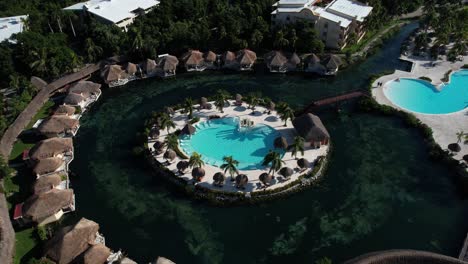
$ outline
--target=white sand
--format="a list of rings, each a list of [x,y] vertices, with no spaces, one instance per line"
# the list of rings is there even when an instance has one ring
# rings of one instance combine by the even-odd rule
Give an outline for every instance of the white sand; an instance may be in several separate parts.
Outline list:
[[[283,123],[273,110],[271,115],[263,114],[266,109],[260,106],[256,106],[256,115],[250,115],[252,111],[246,108],[248,106],[244,103],[242,107],[233,106],[234,101],[230,101],[230,106],[224,108],[224,113],[221,113],[214,108],[211,110],[194,111],[193,115],[200,117],[200,122],[207,121],[210,115],[217,115],[223,117],[231,117],[248,118],[256,124],[265,124],[277,130],[282,136],[286,138],[289,144],[293,144],[296,133],[291,121],[288,120],[286,128]],[[199,184],[206,188],[231,192],[253,192],[263,190],[262,185],[258,178],[261,173],[268,172],[269,168],[253,170],[240,170],[240,173],[247,175],[249,181],[245,189],[241,190],[237,189],[234,183],[230,181],[230,176],[226,174],[226,181],[223,188],[212,186],[213,181],[212,177],[216,172],[223,171],[219,168],[211,165],[204,165],[206,175]],[[320,156],[326,156],[329,149],[329,146],[323,146],[319,149],[314,149],[309,147],[305,147],[304,158],[308,160],[311,164]],[[281,176],[272,181],[272,185],[267,188],[268,190],[278,188],[296,180],[300,176],[310,172],[313,168],[307,170],[299,173],[295,169],[295,172],[288,181],[280,182],[277,180],[282,178]],[[169,131],[171,133],[178,129],[182,129],[188,120],[186,114],[182,114],[181,111],[177,111],[172,120],[176,123],[176,128]],[[284,163],[283,167],[289,167],[293,169],[297,168],[297,161],[292,157],[291,152],[287,152],[283,158]],[[177,175],[177,171],[176,164],[181,160],[177,157],[171,164],[166,167]],[[192,177],[190,172],[180,177],[188,181],[192,181]],[[161,134],[158,140],[163,141],[168,132],[161,130]],[[162,155],[155,157],[162,165],[166,162]],[[151,151],[153,145],[150,140],[149,145]],[[185,154],[190,157],[190,152]],[[297,158],[302,158],[299,153]],[[197,110],[197,104],[193,107]],[[228,151],[225,155],[229,155]],[[209,102],[213,105],[215,103]]]
[[[381,77],[373,83],[372,93],[374,98],[378,103],[391,106],[398,109],[414,114],[422,122],[432,128],[435,141],[444,149],[447,149],[448,145],[457,142],[456,133],[462,131],[468,134],[468,108],[458,112],[449,114],[425,114],[415,113],[399,107],[395,105],[385,96],[384,91],[387,87],[388,83],[398,78],[418,78],[424,76],[431,78],[433,85],[438,86],[443,83],[441,79],[443,78],[446,72],[450,70],[455,71],[459,70],[464,64],[468,64],[468,56],[464,57],[463,61],[457,61],[455,64],[447,61],[437,61],[436,66],[432,67],[431,65],[433,61],[416,57],[408,57],[402,56],[401,59],[410,61],[414,64],[412,72],[406,72],[397,70],[392,74]],[[461,151],[455,155],[455,159],[461,159],[464,155],[468,154],[468,145],[460,143]],[[378,82],[382,82],[384,85],[380,87],[376,87]]]

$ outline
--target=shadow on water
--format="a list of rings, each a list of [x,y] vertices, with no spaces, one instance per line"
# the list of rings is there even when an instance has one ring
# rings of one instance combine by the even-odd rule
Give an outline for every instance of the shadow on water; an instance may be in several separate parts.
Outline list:
[[[147,262],[159,255],[168,257],[179,263],[311,263],[321,257],[327,256],[338,262],[369,251],[396,248],[409,248],[429,250],[455,256],[466,231],[466,203],[457,197],[447,169],[429,160],[422,138],[416,130],[406,128],[400,120],[350,112],[343,115],[325,111],[321,116],[332,137],[334,149],[326,175],[318,185],[306,191],[287,198],[256,206],[218,208],[190,200],[176,192],[150,171],[143,160],[136,159],[132,154],[136,135],[146,117],[154,110],[159,110],[168,105],[180,103],[184,97],[197,98],[208,95],[221,88],[231,92],[245,94],[251,91],[258,91],[276,101],[285,101],[296,107],[307,105],[313,99],[343,91],[365,87],[371,74],[396,68],[401,63],[398,59],[399,48],[403,40],[414,29],[414,25],[404,27],[398,35],[388,41],[381,51],[363,63],[341,73],[333,80],[312,79],[299,76],[281,76],[264,74],[226,75],[215,73],[179,76],[172,80],[148,80],[131,83],[124,88],[107,91],[91,113],[83,117],[79,135],[75,140],[76,156],[71,168],[78,176],[72,180],[77,196],[77,214],[99,222],[108,246],[116,250],[122,248],[134,259],[142,263]]]

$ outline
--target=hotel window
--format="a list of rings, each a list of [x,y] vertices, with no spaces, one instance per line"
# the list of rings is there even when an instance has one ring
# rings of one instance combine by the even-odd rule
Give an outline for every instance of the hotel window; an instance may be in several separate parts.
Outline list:
[[[327,32],[323,32],[322,35],[322,37],[327,37]]]
[[[290,17],[288,15],[286,19],[288,21],[290,21]]]

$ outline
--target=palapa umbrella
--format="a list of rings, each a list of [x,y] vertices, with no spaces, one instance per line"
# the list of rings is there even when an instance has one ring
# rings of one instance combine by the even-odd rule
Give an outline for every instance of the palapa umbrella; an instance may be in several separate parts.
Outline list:
[[[177,156],[175,151],[171,149],[169,149],[164,153],[164,157],[163,155],[164,159],[165,159],[169,161],[173,161],[176,157]]]
[[[174,109],[171,107],[166,107],[165,109],[165,113],[167,113],[169,115],[174,115],[175,113]]]
[[[188,169],[189,165],[189,162],[184,160],[180,161],[179,161],[176,166],[179,173],[181,174],[185,174],[184,172]]]
[[[279,174],[283,176],[284,178],[288,178],[293,175],[294,172],[293,169],[292,169],[288,167],[284,167],[280,169]]]
[[[457,143],[453,143],[448,145],[448,149],[453,152],[460,152],[461,150],[461,148],[459,144]]]
[[[192,169],[192,177],[198,181],[202,181],[201,180],[205,175],[205,171],[204,169],[200,167],[197,167]]]
[[[286,138],[285,138],[281,136],[282,137],[278,137],[274,140],[274,144],[275,148],[277,148],[286,150],[288,148],[288,144]]]
[[[248,183],[248,179],[247,175],[243,174],[239,174],[235,179],[236,183],[236,187],[238,188],[242,188],[242,189],[246,187],[244,186]]]
[[[158,127],[154,126],[155,127],[152,127],[150,131],[149,136],[152,139],[157,139],[160,135],[160,131]]]
[[[236,105],[242,105],[242,95],[238,94],[236,94],[235,97]]]
[[[208,99],[205,97],[201,97],[200,102],[200,106],[203,108],[205,108],[208,102]]]
[[[265,172],[263,173],[259,176],[259,179],[264,185],[269,186],[273,178],[273,176]]]
[[[225,181],[226,178],[224,173],[222,172],[218,172],[216,173],[215,173],[213,177],[214,185],[223,185]]]
[[[273,101],[270,101],[267,107],[268,110],[271,111],[275,110],[276,105],[275,104]]]
[[[310,167],[310,163],[307,159],[303,158],[302,158],[297,161],[297,165],[302,169],[305,169]]]
[[[164,143],[160,141],[156,141],[153,145],[153,147],[157,155],[158,153],[158,155],[161,154],[163,151],[164,145],[165,145]]]
[[[190,124],[186,124],[182,130],[181,133],[187,135],[192,135],[194,134],[196,130],[194,126]]]

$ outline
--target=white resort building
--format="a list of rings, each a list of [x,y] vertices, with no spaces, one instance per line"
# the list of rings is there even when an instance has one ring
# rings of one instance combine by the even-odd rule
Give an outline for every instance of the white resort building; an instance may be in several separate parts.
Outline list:
[[[271,13],[273,26],[278,25],[296,22],[300,20],[310,21],[314,23],[316,29],[321,39],[328,48],[337,49],[341,49],[345,47],[349,36],[353,33],[355,33],[359,42],[365,34],[363,26],[366,18],[370,15],[373,8],[362,3],[352,0],[334,0],[323,7],[322,0],[280,0],[272,6],[276,9]]]
[[[128,25],[132,24],[135,18],[142,14],[148,13],[153,8],[161,3],[156,0],[91,0],[84,2],[78,3],[68,7],[64,8],[64,10],[77,11],[85,12],[95,17],[104,23],[113,24],[126,31]]]
[[[8,17],[0,18],[0,42],[7,40],[13,43],[14,41],[11,40],[12,35],[23,32],[24,28],[25,29],[24,25],[24,21],[29,17],[26,15],[22,15],[24,16],[20,16]]]

